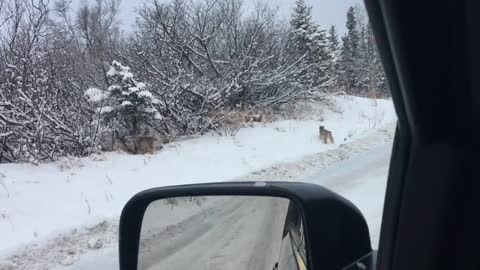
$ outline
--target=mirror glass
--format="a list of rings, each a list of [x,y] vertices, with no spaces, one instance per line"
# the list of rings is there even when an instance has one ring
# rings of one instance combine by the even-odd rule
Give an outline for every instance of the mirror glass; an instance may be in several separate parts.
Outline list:
[[[271,270],[296,269],[307,269],[305,241],[303,226],[302,213],[297,204],[285,198],[244,196],[204,196],[200,197],[180,197],[164,199],[153,202],[147,207],[142,224],[139,251],[138,270],[179,270],[188,269],[207,270],[220,269],[224,270],[233,269]]]

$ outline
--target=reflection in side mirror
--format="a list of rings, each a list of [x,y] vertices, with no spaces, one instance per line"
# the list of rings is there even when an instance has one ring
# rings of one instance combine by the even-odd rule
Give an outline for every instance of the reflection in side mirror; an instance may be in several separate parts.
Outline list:
[[[145,212],[142,223],[138,259],[138,270],[173,269],[179,270],[188,269],[255,269],[264,270],[279,269],[307,269],[307,260],[302,209],[291,200],[283,198],[259,196],[199,196],[195,197],[180,197],[157,200],[150,203]]]
[[[329,190],[314,184],[291,182],[224,182],[154,188],[138,193],[129,200],[123,209],[120,220],[119,235],[119,250],[120,270],[176,269],[308,269],[357,269],[359,261],[365,269],[374,269],[375,255],[371,248],[367,223],[361,213],[351,202]]]

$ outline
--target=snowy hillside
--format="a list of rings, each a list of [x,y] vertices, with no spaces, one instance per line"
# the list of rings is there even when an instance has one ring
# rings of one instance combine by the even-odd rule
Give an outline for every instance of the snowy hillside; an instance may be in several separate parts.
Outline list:
[[[278,163],[298,160],[305,156],[337,148],[342,144],[361,139],[395,121],[396,117],[391,101],[385,100],[375,100],[353,97],[334,97],[335,103],[331,110],[326,110],[320,115],[310,115],[309,120],[286,120],[269,123],[262,123],[252,127],[242,129],[234,136],[207,135],[197,138],[168,144],[160,151],[153,155],[130,155],[122,153],[107,153],[80,159],[66,159],[58,162],[36,166],[29,164],[0,164],[0,240],[0,258],[17,252],[22,246],[45,242],[59,234],[97,224],[103,221],[118,218],[122,207],[131,196],[144,189],[169,185],[229,180]],[[321,123],[334,134],[335,144],[326,146],[318,138],[318,127]],[[324,119],[323,122],[313,119]]]

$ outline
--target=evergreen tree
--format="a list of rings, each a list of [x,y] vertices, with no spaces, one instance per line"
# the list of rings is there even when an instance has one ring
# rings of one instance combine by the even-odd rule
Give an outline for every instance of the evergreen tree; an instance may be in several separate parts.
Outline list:
[[[347,13],[347,31],[342,40],[342,45],[338,61],[338,82],[341,88],[350,94],[364,96],[368,96],[372,98],[389,95],[389,90],[387,85],[383,67],[381,63],[370,23],[365,20],[359,20],[356,16],[354,7],[350,7]]]
[[[155,105],[160,103],[159,99],[155,99],[150,91],[146,90],[146,85],[141,82],[137,82],[134,77],[129,68],[114,60],[107,73],[110,83],[110,85],[106,91],[93,88],[88,89],[85,94],[91,102],[100,103],[96,110],[102,117],[105,122],[111,125],[116,134],[127,132],[132,137],[135,148],[136,139],[140,134],[142,129],[151,125],[154,120],[161,119],[161,116],[155,107]]]
[[[334,25],[332,25],[329,30],[328,33],[328,46],[331,56],[334,61],[336,61],[339,55],[338,55],[340,47],[340,44],[338,39],[338,35],[336,29]]]
[[[356,77],[357,79],[356,83],[356,87],[353,92],[358,95],[365,96],[367,95],[373,97],[375,96],[375,91],[372,87],[373,80],[372,67],[373,60],[374,55],[372,53],[372,45],[367,34],[367,27],[359,21],[357,21],[357,27],[359,31],[359,44],[357,52],[356,65],[354,65]]]
[[[293,35],[293,40],[295,49],[297,49],[299,53],[303,54],[309,50],[309,46],[311,42],[310,37],[313,31],[315,31],[314,26],[311,20],[311,12],[312,8],[309,6],[307,6],[304,0],[297,0],[291,20],[290,24],[291,24]]]
[[[297,0],[291,20],[291,26],[290,41],[292,49],[292,54],[298,59],[303,57],[303,58],[300,64],[305,66],[304,72],[300,73],[299,80],[302,85],[310,88],[317,87],[323,87],[328,81],[328,68],[329,70],[331,56],[328,52],[328,41],[325,31],[320,29],[311,19],[311,12],[312,8],[306,4],[304,0]]]
[[[359,68],[361,67],[360,44],[361,37],[358,28],[357,20],[355,16],[355,11],[353,7],[350,7],[347,12],[347,20],[346,24],[347,32],[342,38],[342,45],[339,60],[339,83],[342,88],[349,93],[356,94],[359,86],[360,86],[359,81]]]
[[[334,25],[332,25],[329,30],[328,33],[328,50],[330,57],[330,62],[328,72],[328,88],[331,90],[337,90],[334,88],[338,87],[338,61],[340,49],[340,46],[336,29]]]
[[[376,97],[377,95],[384,96],[389,96],[390,94],[384,70],[378,51],[373,34],[373,32],[370,24],[367,24],[366,29],[366,55],[368,63],[368,79],[369,91],[370,95],[374,95]]]

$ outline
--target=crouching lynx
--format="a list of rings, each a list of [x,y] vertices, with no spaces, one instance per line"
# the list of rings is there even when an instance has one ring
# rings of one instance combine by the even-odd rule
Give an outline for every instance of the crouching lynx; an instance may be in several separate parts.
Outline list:
[[[320,126],[319,129],[319,135],[321,140],[326,144],[333,144],[334,142],[333,135],[332,137],[332,132],[324,128],[324,126]]]
[[[144,154],[148,153],[152,154],[154,153],[156,149],[156,145],[158,141],[154,136],[143,136],[145,137],[140,137],[136,140],[135,144],[135,148],[134,152],[137,154]]]

